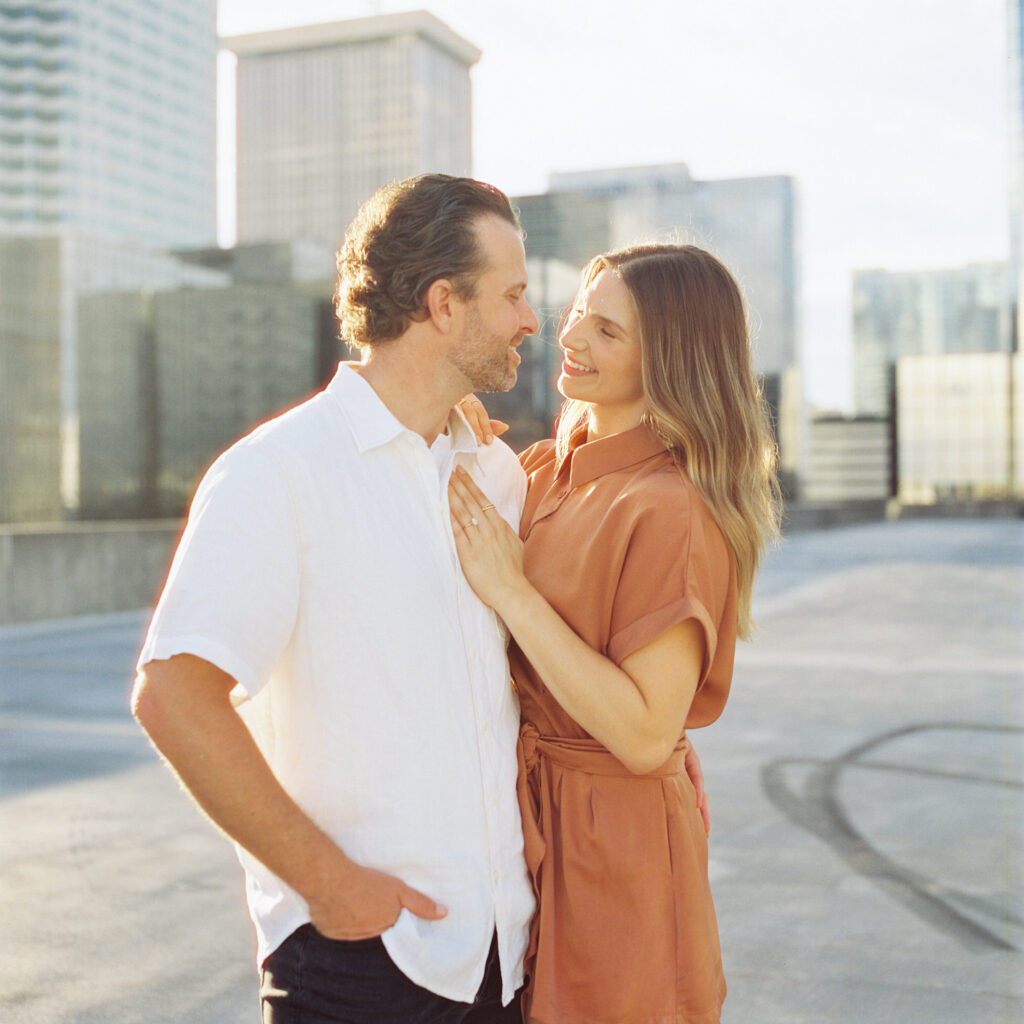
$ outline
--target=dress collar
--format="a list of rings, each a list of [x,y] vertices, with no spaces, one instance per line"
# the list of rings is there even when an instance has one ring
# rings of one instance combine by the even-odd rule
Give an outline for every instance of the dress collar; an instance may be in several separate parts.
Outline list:
[[[569,462],[569,488],[574,489],[601,476],[621,470],[667,452],[665,445],[647,424],[641,424],[634,428],[593,441],[587,441],[587,426],[583,425],[572,435],[566,460],[557,467],[557,473],[562,474],[565,462]]]

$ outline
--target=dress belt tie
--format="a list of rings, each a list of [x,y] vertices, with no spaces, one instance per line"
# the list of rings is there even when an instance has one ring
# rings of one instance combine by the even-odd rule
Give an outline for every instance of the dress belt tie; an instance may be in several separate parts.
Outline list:
[[[663,765],[653,771],[639,775],[631,771],[598,741],[592,739],[542,736],[533,723],[524,722],[520,730],[520,749],[523,766],[527,772],[533,772],[540,756],[564,768],[593,775],[641,778],[656,778],[674,776],[683,770],[688,741],[684,735]]]

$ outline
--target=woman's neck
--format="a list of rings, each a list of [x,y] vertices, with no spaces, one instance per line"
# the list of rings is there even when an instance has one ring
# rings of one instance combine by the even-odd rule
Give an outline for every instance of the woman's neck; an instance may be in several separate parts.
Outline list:
[[[645,407],[635,406],[621,407],[593,406],[590,410],[588,429],[588,441],[593,441],[632,429],[640,425],[645,411]]]

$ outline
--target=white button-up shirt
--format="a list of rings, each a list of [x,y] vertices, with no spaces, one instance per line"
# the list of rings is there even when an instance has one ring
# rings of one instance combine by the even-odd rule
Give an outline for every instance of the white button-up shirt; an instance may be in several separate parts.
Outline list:
[[[326,391],[257,429],[218,458],[201,483],[140,657],[140,664],[186,652],[205,658],[235,678],[246,698],[239,709],[271,767],[290,795],[356,862],[393,874],[449,908],[443,921],[425,921],[404,910],[382,939],[392,960],[414,982],[452,1000],[471,1001],[479,988],[492,935],[497,931],[506,1003],[520,984],[534,898],[525,865],[515,786],[519,708],[509,681],[503,624],[472,592],[459,568],[448,513],[447,480],[455,464],[465,467],[508,522],[517,527],[526,481],[514,453],[501,443],[478,447],[461,414],[451,416],[447,446],[436,459],[421,436],[403,427],[356,371],[343,364]],[[302,898],[241,849],[260,962],[310,916]]]

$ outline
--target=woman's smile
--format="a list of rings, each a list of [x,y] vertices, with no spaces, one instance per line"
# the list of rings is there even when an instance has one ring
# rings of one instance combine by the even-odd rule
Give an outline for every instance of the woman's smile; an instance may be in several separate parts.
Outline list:
[[[582,374],[597,373],[596,369],[584,365],[576,361],[566,353],[563,353],[563,372],[573,376]]]

